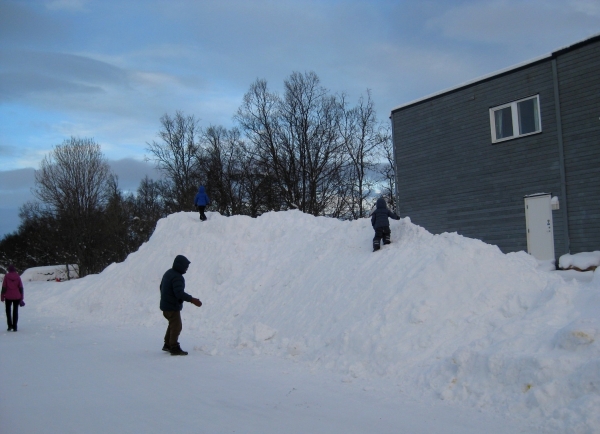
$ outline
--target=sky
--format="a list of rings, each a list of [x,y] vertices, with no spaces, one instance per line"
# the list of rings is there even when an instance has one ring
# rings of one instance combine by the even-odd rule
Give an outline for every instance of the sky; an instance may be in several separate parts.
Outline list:
[[[200,118],[200,125],[235,126],[233,118],[251,84],[257,79],[266,79],[271,89],[281,92],[284,80],[293,72],[315,71],[323,86],[335,93],[345,93],[352,105],[370,89],[380,121],[386,121],[394,107],[548,53],[600,32],[600,0],[591,0],[395,1],[379,0],[282,0],[154,1],[38,0],[16,1],[0,0],[0,171],[5,172],[0,187],[0,210],[3,222],[13,215],[13,226],[0,225],[0,235],[16,228],[18,207],[31,197],[29,184],[18,189],[6,187],[22,177],[21,169],[37,169],[43,156],[70,136],[95,138],[108,159],[140,166],[148,156],[147,145],[157,138],[161,116],[179,111]],[[138,183],[122,187],[134,190]]]
[[[35,282],[39,269],[21,270],[26,305],[19,310],[18,333],[0,330],[0,365],[11,371],[2,378],[2,390],[11,392],[0,401],[2,433],[162,433],[174,430],[179,433],[303,433],[520,434],[596,433],[600,432],[600,272],[554,271],[524,252],[503,254],[498,247],[452,233],[434,235],[405,218],[390,221],[392,243],[372,253],[373,230],[369,219],[346,221],[304,214],[297,210],[267,213],[255,218],[207,213],[208,220],[200,223],[197,212],[179,212],[160,220],[150,240],[120,263],[111,264],[102,273],[66,282]],[[183,254],[192,262],[184,276],[186,292],[202,301],[200,309],[186,302],[182,311],[183,329],[178,342],[189,355],[176,358],[161,350],[167,323],[159,309],[159,282],[177,254]],[[576,267],[600,266],[600,252],[567,256],[567,262]]]

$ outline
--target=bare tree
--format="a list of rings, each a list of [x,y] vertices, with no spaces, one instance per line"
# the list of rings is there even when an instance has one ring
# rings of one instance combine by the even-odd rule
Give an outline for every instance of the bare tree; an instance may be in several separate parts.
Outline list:
[[[102,222],[102,211],[105,207],[110,196],[112,176],[108,163],[101,152],[100,147],[93,139],[71,137],[60,145],[56,146],[52,152],[43,159],[35,176],[34,195],[47,207],[46,211],[54,217],[56,230],[60,235],[61,248],[78,262],[81,276],[101,271],[105,265],[102,260],[103,238],[101,234]]]
[[[242,141],[239,150],[241,161],[240,182],[243,189],[243,213],[255,217],[271,210],[278,209],[279,202],[278,201],[277,184],[268,170],[265,170],[264,165],[260,165],[260,160],[252,146]]]
[[[165,217],[167,213],[162,195],[163,188],[161,181],[155,181],[146,176],[140,183],[136,195],[132,197],[132,227],[137,235],[139,244],[148,241],[154,230],[159,219]]]
[[[243,186],[241,182],[241,173],[244,162],[243,149],[239,130],[235,128],[229,130],[221,126],[210,126],[202,134],[203,139],[199,157],[199,164],[206,188],[210,193],[212,205],[222,214],[226,215],[243,214]]]
[[[118,188],[118,177],[114,176],[109,183],[109,197],[103,211],[102,227],[103,237],[103,257],[107,263],[120,262],[124,260],[130,252],[136,250],[139,245],[135,231],[132,230],[133,198],[132,194],[126,195]]]
[[[376,159],[381,151],[379,149],[382,144],[382,136],[379,130],[370,90],[367,90],[367,98],[361,97],[357,106],[349,110],[344,110],[343,122],[341,124],[341,133],[348,158],[348,172],[345,178],[349,181],[348,191],[348,208],[349,216],[354,219],[364,217],[370,208],[368,201],[372,195],[375,182],[373,171],[376,166]]]
[[[147,178],[141,182],[137,195],[124,193],[119,189],[117,176],[110,176],[106,184],[105,199],[83,219],[72,213],[68,213],[64,210],[57,210],[48,203],[28,202],[21,207],[20,214],[21,223],[17,232],[0,240],[0,264],[14,263],[19,269],[52,264],[65,264],[65,270],[73,270],[72,263],[81,267],[81,276],[100,271],[110,263],[124,260],[128,254],[135,250],[150,237],[158,220],[166,215],[164,209],[161,194],[161,182],[155,182]]]
[[[302,211],[316,215],[321,215],[325,213],[332,198],[336,195],[341,179],[341,169],[343,165],[343,144],[338,133],[338,127],[341,111],[336,97],[329,94],[328,90],[320,85],[320,80],[314,72],[302,74],[295,72],[284,82],[285,91],[280,110],[282,128],[279,135],[282,147],[287,150],[292,174],[294,178],[294,199]]]
[[[243,130],[248,140],[245,148],[252,162],[252,173],[258,173],[268,184],[263,184],[265,205],[268,210],[276,210],[287,209],[294,201],[288,193],[293,183],[286,163],[287,159],[284,150],[280,148],[278,140],[279,126],[278,114],[280,99],[276,93],[269,91],[266,80],[259,79],[252,84],[248,92],[244,95],[243,102],[235,117]],[[254,194],[255,199],[261,194]],[[246,175],[254,178],[250,173]]]
[[[298,208],[304,212],[316,215],[330,214],[331,209],[330,205],[338,193],[342,178],[341,173],[344,162],[343,143],[339,135],[340,107],[336,98],[321,86],[317,75],[313,72],[303,74],[295,72],[284,82],[285,91],[282,98],[268,90],[266,80],[257,80],[246,95],[236,117],[251,143],[264,175],[276,183],[277,197],[274,204],[274,209]]]
[[[380,162],[377,166],[377,171],[380,175],[380,179],[379,181],[382,187],[382,196],[385,197],[389,207],[397,210],[396,196],[395,191],[395,163],[392,137],[390,127],[381,125],[378,133],[380,145],[378,149],[379,153]]]
[[[107,199],[107,189],[111,174],[109,166],[101,151],[99,146],[93,139],[72,137],[54,148],[54,150],[42,160],[40,168],[35,174],[35,181],[36,185],[33,191],[34,195],[43,203],[50,206],[55,212],[86,216],[97,210]]]
[[[188,211],[193,209],[193,198],[199,182],[199,178],[197,162],[198,143],[197,143],[199,131],[198,122],[193,115],[185,116],[179,110],[173,118],[166,114],[160,118],[162,128],[157,135],[162,139],[158,142],[154,141],[148,144],[148,150],[153,156],[158,169],[162,171],[165,176],[168,188],[164,193],[166,202],[171,212],[180,211]]]

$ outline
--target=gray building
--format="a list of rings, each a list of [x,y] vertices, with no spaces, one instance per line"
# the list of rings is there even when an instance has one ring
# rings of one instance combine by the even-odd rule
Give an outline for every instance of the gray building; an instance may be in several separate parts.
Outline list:
[[[395,108],[391,114],[396,170],[396,193],[399,213],[433,233],[454,232],[497,245],[504,253],[524,250],[541,260],[553,259],[565,254],[600,250],[600,36],[596,36],[526,63]]]

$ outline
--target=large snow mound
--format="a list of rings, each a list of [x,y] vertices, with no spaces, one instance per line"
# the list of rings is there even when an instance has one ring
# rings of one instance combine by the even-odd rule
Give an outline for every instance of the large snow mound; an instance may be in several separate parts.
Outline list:
[[[346,381],[376,377],[390,378],[402,391],[428,398],[434,397],[525,418],[568,432],[598,432],[600,428],[600,275],[597,271],[590,283],[563,280],[560,276],[538,268],[535,259],[525,253],[503,254],[497,247],[452,233],[434,235],[405,219],[391,222],[392,244],[371,253],[372,231],[369,219],[342,221],[290,211],[268,213],[256,219],[243,216],[226,217],[208,212],[209,220],[201,223],[195,213],[177,213],[159,221],[153,237],[122,263],[111,265],[99,275],[52,285],[35,303],[40,314],[63,315],[70,321],[88,321],[143,325],[167,324],[158,308],[160,279],[178,253],[192,261],[186,277],[186,291],[203,301],[200,310],[189,304],[184,306],[182,343],[193,341],[199,349],[213,355],[233,351],[278,355],[344,374]]]

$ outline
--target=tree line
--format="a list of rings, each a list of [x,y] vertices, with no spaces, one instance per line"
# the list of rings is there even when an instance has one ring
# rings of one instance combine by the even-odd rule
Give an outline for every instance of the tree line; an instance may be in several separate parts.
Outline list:
[[[376,198],[383,195],[394,208],[394,159],[389,124],[378,121],[370,91],[360,97],[356,105],[350,106],[344,94],[334,94],[323,86],[315,72],[300,73],[294,72],[285,80],[282,94],[272,91],[265,80],[259,79],[252,83],[234,117],[236,126],[230,128],[212,125],[203,128],[196,117],[179,112],[161,117],[157,139],[147,144],[147,151],[163,176],[161,180],[143,179],[135,193],[123,193],[99,146],[93,139],[72,137],[56,147],[43,159],[35,176],[34,196],[38,200],[25,204],[20,211],[21,223],[17,231],[0,240],[0,264],[13,263],[19,269],[51,264],[78,264],[81,276],[102,271],[109,263],[122,261],[150,237],[158,220],[173,212],[194,210],[193,199],[199,185],[204,185],[211,198],[211,209],[225,215],[245,215],[256,217],[266,212],[294,209],[317,216],[327,216],[343,219],[355,219],[367,216]]]

